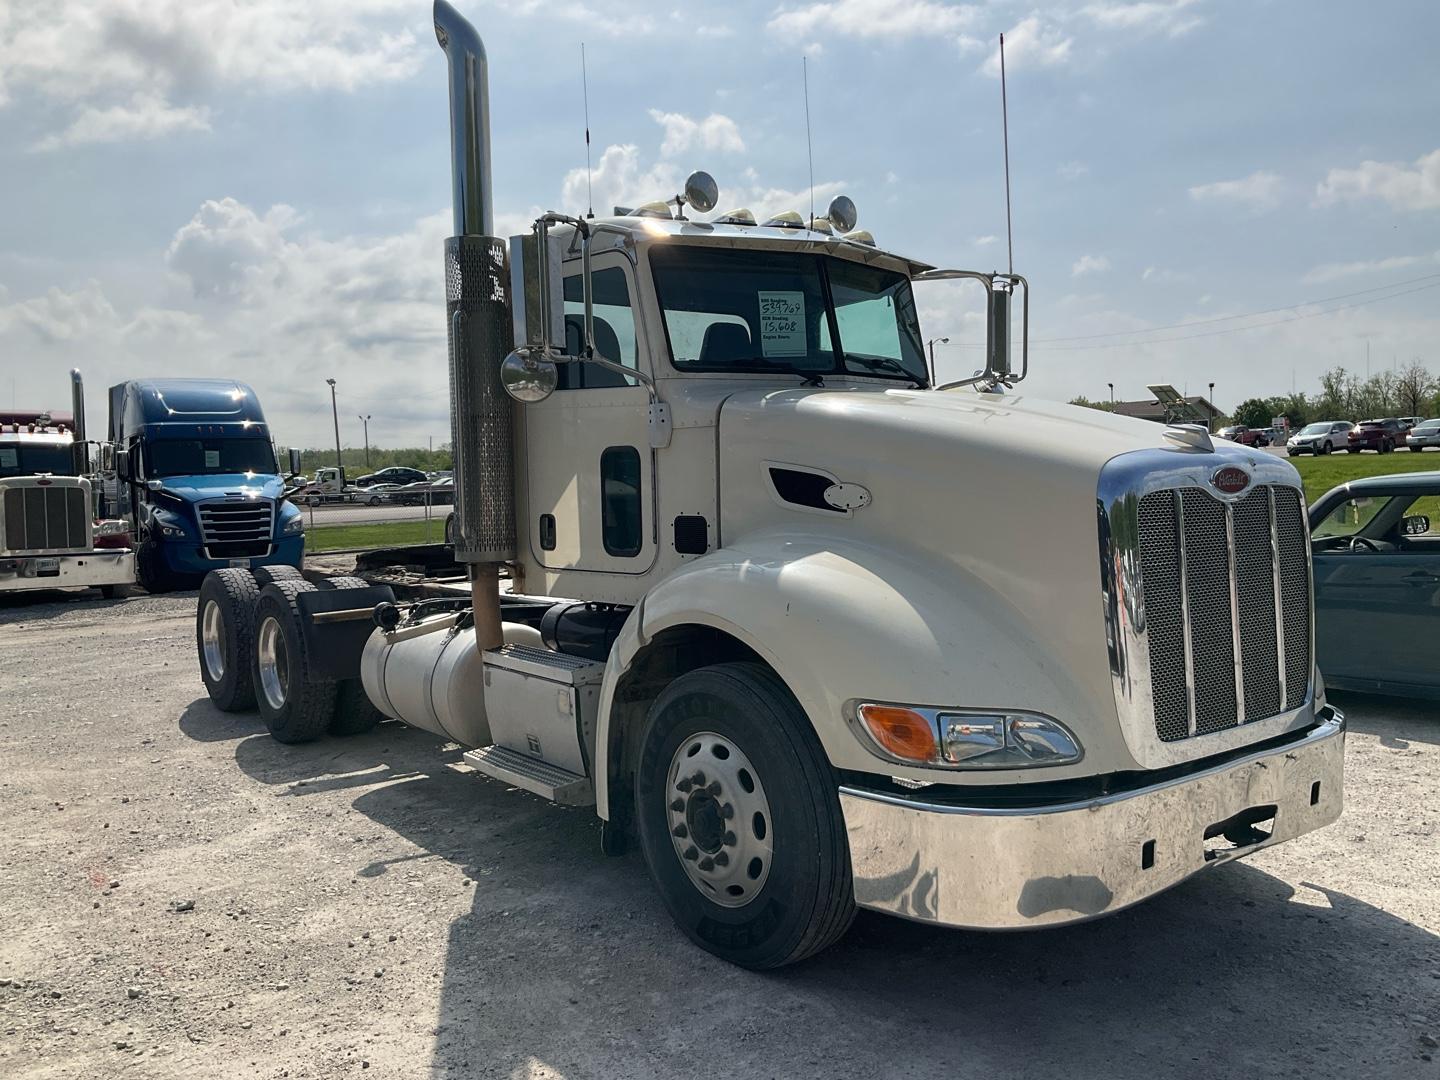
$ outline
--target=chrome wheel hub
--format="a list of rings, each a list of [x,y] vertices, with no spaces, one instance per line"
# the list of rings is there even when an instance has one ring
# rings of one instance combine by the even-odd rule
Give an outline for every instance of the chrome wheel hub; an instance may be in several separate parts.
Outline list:
[[[771,810],[758,773],[743,751],[728,738],[712,732],[701,732],[687,738],[676,751],[668,771],[665,791],[667,820],[674,849],[689,879],[705,897],[722,906],[738,909],[757,897],[768,877],[772,861]]]
[[[257,633],[257,655],[261,689],[267,702],[272,709],[278,710],[284,708],[288,691],[288,654],[279,622],[274,616],[267,616],[261,623]]]
[[[225,633],[221,610],[217,602],[211,600],[206,602],[202,615],[201,630],[202,655],[206,670],[212,681],[217,682],[223,679],[225,672]]]

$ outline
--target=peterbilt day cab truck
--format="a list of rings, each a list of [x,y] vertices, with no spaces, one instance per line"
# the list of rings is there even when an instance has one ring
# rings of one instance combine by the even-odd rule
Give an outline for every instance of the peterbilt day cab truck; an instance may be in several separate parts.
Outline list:
[[[858,905],[944,926],[1008,929],[1050,926],[1117,912],[1202,870],[1326,825],[1340,814],[1344,724],[1313,665],[1309,545],[1299,478],[1285,461],[1208,435],[1036,400],[1018,390],[1008,342],[1028,288],[1018,275],[945,271],[874,246],[843,199],[823,219],[685,216],[715,207],[715,182],[697,173],[676,198],[601,220],[548,214],[510,244],[492,235],[485,52],[472,26],[441,0],[433,18],[450,66],[455,232],[445,250],[456,493],[455,556],[470,567],[470,599],[394,604],[387,588],[344,580],[327,589],[222,570],[205,579],[196,622],[202,675],[221,708],[257,706],[274,737],[291,742],[363,729],[388,715],[463,744],[474,769],[564,804],[595,807],[607,851],[636,839],[676,924],[700,947],[750,968],[789,964],[838,939]],[[912,285],[936,277],[976,280],[989,297],[986,369],[962,385],[935,387],[926,369]]]
[[[98,588],[106,598],[118,597],[134,579],[134,556],[124,521],[97,520],[97,492],[92,482],[90,444],[86,442],[83,383],[79,371],[72,371],[72,411],[0,411],[0,596],[13,592],[78,587]]]
[[[299,508],[284,500],[284,483],[260,403],[250,386],[227,379],[158,379],[126,381],[109,388],[110,438],[115,447],[117,509],[130,518],[137,543],[136,564],[138,582],[152,593],[193,584],[209,571],[221,567],[300,566],[304,555],[303,519]]]

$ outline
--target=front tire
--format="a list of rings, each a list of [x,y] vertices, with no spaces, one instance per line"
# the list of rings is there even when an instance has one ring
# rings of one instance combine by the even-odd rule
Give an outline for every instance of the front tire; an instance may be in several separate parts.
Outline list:
[[[1326,455],[1330,454],[1333,449],[1333,444],[1327,441],[1320,446],[1319,454]]]
[[[721,958],[749,969],[767,969],[794,963],[825,948],[843,936],[855,913],[847,837],[839,804],[837,778],[797,701],[774,672],[757,663],[728,663],[688,672],[670,684],[650,709],[635,784],[639,838],[652,876],[675,922],[695,944]]]
[[[255,606],[259,588],[249,570],[227,568],[207,573],[200,588],[196,619],[196,641],[202,679],[213,703],[224,712],[238,712],[255,708],[251,666],[254,632]]]
[[[159,544],[152,540],[145,540],[140,543],[136,553],[136,580],[149,594],[158,595],[171,591],[175,585],[173,579],[166,569],[164,559]]]
[[[252,675],[257,705],[270,733],[278,742],[290,744],[311,741],[324,734],[331,723],[335,705],[336,683],[313,675],[301,629],[301,617],[295,598],[302,592],[314,591],[314,586],[304,580],[276,582],[261,588],[255,611],[255,637],[252,652]]]

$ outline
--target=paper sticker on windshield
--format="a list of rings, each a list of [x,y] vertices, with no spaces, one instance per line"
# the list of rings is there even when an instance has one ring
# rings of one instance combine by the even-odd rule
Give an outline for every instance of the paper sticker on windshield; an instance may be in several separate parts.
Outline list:
[[[7,468],[13,468],[18,466],[18,450],[15,448],[0,448],[0,467]]]
[[[800,291],[759,291],[758,295],[762,353],[763,357],[785,357],[804,356],[808,354],[805,325],[805,294]]]
[[[220,452],[217,450],[210,450],[206,449],[204,453],[205,469],[214,469],[220,467]]]

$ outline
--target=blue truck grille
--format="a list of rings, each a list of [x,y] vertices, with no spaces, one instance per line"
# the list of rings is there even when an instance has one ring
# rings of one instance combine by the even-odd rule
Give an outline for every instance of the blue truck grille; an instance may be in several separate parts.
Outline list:
[[[267,556],[270,552],[274,518],[274,503],[268,499],[209,501],[198,505],[198,513],[203,542],[209,558],[226,559]]]

